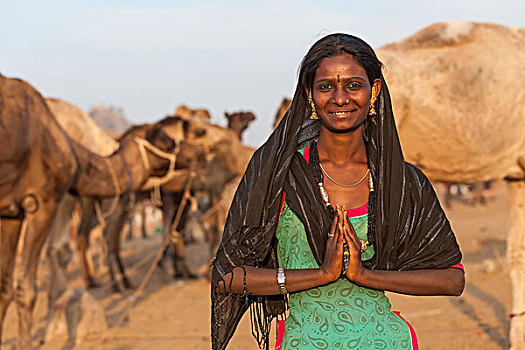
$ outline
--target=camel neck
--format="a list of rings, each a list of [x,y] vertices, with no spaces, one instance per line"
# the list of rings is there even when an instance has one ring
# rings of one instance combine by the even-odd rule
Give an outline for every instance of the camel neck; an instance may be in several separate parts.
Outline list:
[[[73,186],[73,190],[81,196],[98,197],[105,197],[123,193],[130,189],[134,190],[140,186],[146,178],[146,170],[141,166],[127,165],[125,159],[140,159],[138,152],[138,148],[133,146],[128,142],[124,144],[114,153],[108,157],[103,157],[89,151],[77,143],[73,142],[73,147],[78,161],[79,171],[78,179]],[[131,154],[135,151],[135,155]]]

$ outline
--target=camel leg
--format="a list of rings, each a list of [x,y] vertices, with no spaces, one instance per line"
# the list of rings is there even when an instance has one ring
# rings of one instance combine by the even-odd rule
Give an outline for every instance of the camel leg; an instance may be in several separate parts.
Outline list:
[[[171,230],[171,226],[175,217],[176,211],[176,201],[177,199],[172,192],[167,192],[164,196],[164,203],[162,207],[163,217],[162,234],[163,240],[170,234]],[[170,247],[168,247],[163,253],[161,260],[160,259],[159,264],[164,270],[164,264],[166,260]]]
[[[31,341],[32,313],[36,299],[36,276],[39,258],[42,247],[47,237],[55,212],[57,203],[55,198],[46,198],[47,202],[42,201],[40,208],[36,213],[31,214],[27,214],[21,230],[21,237],[18,246],[17,261],[15,264],[15,301],[17,308],[19,322],[18,326],[19,332],[18,344],[17,348],[23,350],[32,348]]]
[[[95,275],[92,261],[90,256],[88,256],[89,238],[91,231],[97,223],[93,200],[83,198],[82,201],[82,217],[79,225],[76,239],[76,243],[80,261],[82,275],[87,288],[93,288],[98,287],[94,277]]]
[[[111,285],[113,290],[113,292],[118,293],[122,292],[121,291],[117,278],[114,265],[112,259],[113,261],[113,255],[109,253],[106,257],[106,264],[108,267],[109,272],[111,281]]]
[[[17,243],[19,238],[21,220],[9,219],[2,218],[0,224],[0,296],[0,349],[1,347],[2,333],[4,320],[8,307],[13,299],[14,292],[13,289],[13,282],[12,278],[16,252]]]
[[[121,275],[124,288],[129,289],[133,287],[133,286],[126,274],[125,269],[120,256],[120,245],[121,237],[120,232],[123,225],[119,225],[117,229],[114,231],[112,239],[110,244],[108,244],[108,248],[109,254],[114,256],[114,259],[116,263]],[[121,221],[123,222],[126,220],[126,216],[130,214],[128,212]]]
[[[525,269],[525,181],[510,181],[508,186],[510,215],[510,226],[509,235],[507,243],[507,257],[509,265],[512,288],[512,306],[510,328],[510,336],[511,350],[525,349],[525,280],[523,276]]]
[[[185,224],[188,216],[189,208],[190,207],[186,206],[183,211],[182,215],[177,227],[172,226],[171,230],[171,240],[173,252],[173,256],[172,258],[174,273],[174,278],[197,278],[192,272],[191,274],[189,267],[187,266],[185,252],[185,244],[184,237],[180,233]]]
[[[59,204],[50,230],[46,253],[49,265],[50,272],[50,276],[48,296],[48,312],[51,310],[56,300],[66,289],[67,282],[66,273],[67,265],[71,259],[71,249],[69,245],[69,232],[72,214],[75,208],[76,198],[67,193],[62,199]]]
[[[196,275],[190,272],[190,270],[186,263],[185,248],[184,239],[182,235],[176,231],[172,231],[171,241],[173,249],[173,260],[174,278],[196,278]]]
[[[132,209],[128,202],[129,202],[129,197],[123,197],[120,201],[119,205],[113,214],[108,219],[106,222],[106,226],[104,230],[104,237],[106,241],[108,249],[107,259],[107,263],[110,270],[110,274],[113,284],[114,291],[120,291],[118,282],[116,277],[119,271],[121,273],[123,284],[125,288],[131,288],[131,284],[125,273],[124,267],[120,258],[120,246],[121,232],[125,222],[129,219]],[[118,272],[115,270],[118,266]]]
[[[131,240],[133,237],[133,218],[131,215],[130,217],[127,221],[128,225],[128,231],[126,235],[126,240]]]
[[[146,205],[143,204],[142,206],[141,213],[141,228],[142,238],[147,238],[146,219]]]

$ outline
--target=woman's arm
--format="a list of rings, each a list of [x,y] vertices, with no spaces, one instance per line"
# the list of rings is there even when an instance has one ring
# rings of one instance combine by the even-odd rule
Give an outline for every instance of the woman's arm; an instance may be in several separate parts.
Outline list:
[[[359,277],[353,277],[353,282],[367,287],[390,291],[404,294],[415,295],[445,295],[458,296],[462,294],[465,285],[464,274],[460,269],[454,268],[447,268],[443,269],[414,270],[410,271],[391,271],[373,270],[363,269]]]
[[[351,224],[346,216],[343,208],[338,207],[337,214],[339,220],[344,222],[343,229],[345,238],[348,243],[350,254],[349,266],[346,277],[353,282],[366,287],[413,295],[447,295],[458,296],[462,294],[465,285],[464,274],[462,270],[454,268],[402,271],[369,270],[364,268],[361,262],[361,244]]]
[[[342,223],[338,219],[334,219],[328,239],[323,264],[320,268],[314,269],[285,269],[286,278],[285,285],[289,293],[307,289],[327,284],[336,280],[341,276],[342,266],[342,250],[343,230]],[[277,280],[277,270],[244,266],[246,273],[245,277],[243,267],[238,267],[234,268],[233,272],[226,275],[223,282],[219,282],[217,286],[217,291],[221,293],[225,293],[244,294],[244,292],[253,295],[271,295],[280,294],[280,289]],[[246,291],[244,289],[244,278],[246,278]]]

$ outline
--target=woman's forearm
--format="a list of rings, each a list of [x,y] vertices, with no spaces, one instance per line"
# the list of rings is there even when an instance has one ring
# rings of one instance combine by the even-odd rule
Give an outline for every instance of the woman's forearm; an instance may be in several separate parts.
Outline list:
[[[280,289],[277,280],[277,269],[268,269],[245,266],[246,274],[246,293],[253,295],[273,295],[280,294]],[[312,288],[329,283],[335,279],[320,268],[315,269],[285,269],[286,280],[285,285],[288,292],[293,292]],[[217,288],[219,292],[224,293],[244,294],[244,273],[242,267],[236,267],[233,271],[225,276],[224,283],[219,282]]]
[[[366,287],[395,292],[404,294],[425,296],[436,295],[445,295],[458,296],[462,294],[465,282],[463,270],[455,268],[447,268],[443,269],[418,270],[408,271],[395,271],[373,270],[364,269],[360,277],[354,281],[354,282]]]

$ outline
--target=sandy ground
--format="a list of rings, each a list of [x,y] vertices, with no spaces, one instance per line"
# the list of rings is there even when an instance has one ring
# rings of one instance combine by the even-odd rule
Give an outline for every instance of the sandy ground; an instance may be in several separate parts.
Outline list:
[[[505,261],[505,240],[508,229],[506,187],[504,183],[497,183],[487,193],[487,205],[471,205],[462,200],[456,200],[446,211],[456,233],[464,254],[464,261],[467,271],[467,284],[462,297],[411,297],[389,293],[394,310],[401,310],[404,317],[410,321],[416,330],[421,349],[508,349],[508,337],[510,301],[510,283]],[[128,322],[122,327],[117,327],[116,323],[128,301],[132,291],[114,294],[108,284],[107,272],[98,277],[103,286],[89,291],[104,307],[109,328],[106,332],[92,335],[77,342],[75,349],[210,349],[210,310],[209,283],[206,279],[174,281],[167,272],[157,268],[144,293],[130,313]],[[139,285],[160,244],[160,236],[153,234],[148,239],[135,238],[123,244],[124,263],[129,269],[130,275],[135,286]],[[35,347],[42,349],[64,349],[65,340],[55,340],[42,344],[46,320],[46,280],[48,273],[44,260],[39,271],[39,294],[35,309],[33,330]],[[228,349],[257,349],[256,343],[251,335],[249,319],[244,317]],[[13,349],[16,341],[16,307],[10,307],[4,326],[4,349]],[[188,247],[187,253],[192,267],[197,271],[205,262],[202,258],[207,249],[205,243],[197,243]],[[75,261],[69,266],[70,288],[82,288],[78,265]],[[436,186],[441,198],[443,186]]]

